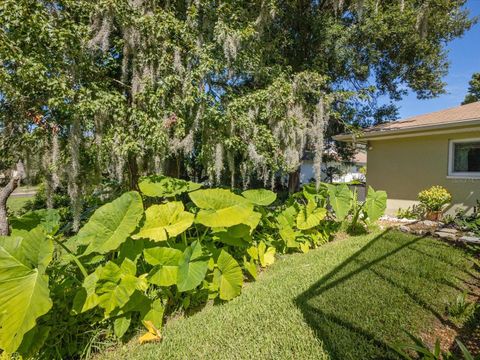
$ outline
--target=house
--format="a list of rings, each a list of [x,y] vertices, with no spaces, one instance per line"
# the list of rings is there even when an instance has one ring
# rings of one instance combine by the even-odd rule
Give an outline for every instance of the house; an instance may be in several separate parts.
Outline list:
[[[321,166],[322,171],[321,176],[322,181],[338,183],[349,183],[353,181],[365,182],[365,173],[367,161],[366,151],[363,149],[359,149],[355,154],[351,162],[346,162],[342,160],[335,150],[331,149],[324,152],[323,158],[326,159]],[[303,184],[309,183],[314,181],[314,176],[313,159],[307,156],[303,161],[300,170],[300,183]]]
[[[368,160],[367,184],[376,189],[386,190],[388,195],[387,214],[394,215],[400,207],[406,208],[416,203],[417,194],[422,190],[438,184],[444,187],[452,194],[452,202],[447,209],[447,213],[454,214],[457,209],[472,211],[480,197],[480,102],[477,102],[441,111],[421,115],[368,128],[358,133],[335,135],[334,140],[366,144]]]

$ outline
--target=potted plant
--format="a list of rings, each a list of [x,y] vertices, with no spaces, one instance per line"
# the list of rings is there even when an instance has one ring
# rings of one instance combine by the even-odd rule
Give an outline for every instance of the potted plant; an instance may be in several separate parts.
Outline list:
[[[431,188],[421,191],[418,195],[418,199],[425,208],[426,212],[426,219],[433,221],[440,221],[444,207],[444,206],[450,202],[452,198],[450,193],[446,189],[441,186],[432,186]]]

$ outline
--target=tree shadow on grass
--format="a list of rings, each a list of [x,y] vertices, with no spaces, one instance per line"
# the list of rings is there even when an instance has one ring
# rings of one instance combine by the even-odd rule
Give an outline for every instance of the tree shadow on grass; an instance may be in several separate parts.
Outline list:
[[[371,240],[364,246],[324,276],[307,290],[295,299],[296,306],[302,311],[305,320],[322,343],[332,359],[399,359],[398,355],[391,344],[397,343],[403,332],[402,328],[411,328],[415,322],[416,313],[430,313],[429,317],[445,321],[441,314],[424,297],[431,291],[438,291],[444,278],[429,286],[430,278],[419,280],[415,283],[409,284],[409,275],[402,274],[405,269],[404,261],[413,261],[413,266],[421,266],[422,259],[431,258],[431,254],[416,253],[413,260],[409,258],[415,252],[409,252],[423,237],[406,239],[388,229]],[[437,264],[430,259],[430,266],[435,266],[431,271],[435,273]],[[438,262],[438,269],[441,270],[441,262]]]

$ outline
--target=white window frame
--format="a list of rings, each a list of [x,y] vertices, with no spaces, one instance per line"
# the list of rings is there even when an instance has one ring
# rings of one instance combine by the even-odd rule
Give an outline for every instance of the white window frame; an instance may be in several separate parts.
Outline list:
[[[480,179],[480,172],[454,172],[454,148],[455,144],[461,143],[474,142],[480,142],[480,138],[470,138],[468,139],[457,139],[449,140],[449,145],[448,168],[448,174],[447,178],[469,178]]]

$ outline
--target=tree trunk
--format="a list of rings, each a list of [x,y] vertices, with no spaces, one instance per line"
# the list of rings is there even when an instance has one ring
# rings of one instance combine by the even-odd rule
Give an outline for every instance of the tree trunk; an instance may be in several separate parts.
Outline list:
[[[0,236],[9,236],[9,226],[7,210],[7,201],[10,196],[14,190],[18,187],[20,180],[24,178],[25,176],[23,165],[20,161],[17,165],[17,170],[13,172],[12,177],[5,187],[0,191]]]
[[[184,176],[183,158],[179,155],[172,158],[167,159],[166,162],[165,171],[165,175],[176,178],[183,178]]]
[[[289,174],[288,186],[289,192],[290,193],[294,193],[298,191],[299,191],[300,185],[300,168],[294,172]]]
[[[128,157],[128,161],[129,181],[129,186],[131,190],[139,191],[138,183],[139,177],[137,159],[135,155],[133,154],[129,154]]]

